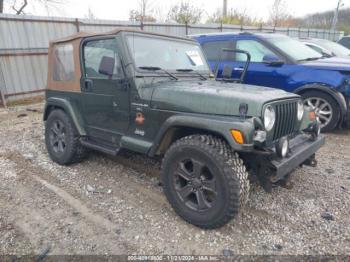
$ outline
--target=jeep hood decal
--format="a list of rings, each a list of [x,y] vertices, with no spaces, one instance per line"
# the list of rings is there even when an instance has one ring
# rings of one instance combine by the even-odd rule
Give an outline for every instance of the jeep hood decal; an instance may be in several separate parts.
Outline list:
[[[163,110],[178,111],[193,113],[199,113],[232,116],[234,115],[239,116],[239,105],[242,103],[247,103],[249,108],[248,111],[248,116],[261,116],[261,111],[264,104],[268,102],[281,99],[296,98],[300,96],[277,89],[241,84],[227,83],[211,80],[202,82],[192,81],[163,82],[155,85],[152,97],[151,107]]]

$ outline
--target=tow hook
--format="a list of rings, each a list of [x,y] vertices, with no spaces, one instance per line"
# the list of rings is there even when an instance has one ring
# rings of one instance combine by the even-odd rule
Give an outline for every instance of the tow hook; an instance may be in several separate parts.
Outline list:
[[[304,165],[314,167],[318,166],[317,165],[317,160],[315,159],[315,155],[312,156],[303,163],[301,164]]]

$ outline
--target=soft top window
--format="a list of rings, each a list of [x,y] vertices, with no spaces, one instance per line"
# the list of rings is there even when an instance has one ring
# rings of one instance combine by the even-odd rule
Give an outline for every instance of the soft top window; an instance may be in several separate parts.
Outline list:
[[[74,80],[75,76],[74,71],[73,44],[59,44],[54,46],[53,53],[53,80],[56,81],[70,81]]]

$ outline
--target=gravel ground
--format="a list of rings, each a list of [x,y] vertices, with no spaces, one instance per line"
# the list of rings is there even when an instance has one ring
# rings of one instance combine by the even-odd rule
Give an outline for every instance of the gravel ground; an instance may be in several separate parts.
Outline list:
[[[0,110],[0,254],[36,254],[46,251],[52,254],[196,254],[219,255],[223,254],[314,255],[324,254],[345,255],[350,253],[350,131],[343,130],[327,135],[327,144],[319,153],[317,157],[319,164],[317,168],[305,167],[292,173],[293,189],[287,189],[279,187],[274,188],[272,193],[266,193],[257,185],[252,185],[250,200],[245,210],[233,221],[220,229],[205,231],[186,223],[176,215],[167,202],[159,185],[159,162],[144,157],[126,152],[114,158],[97,153],[91,153],[88,159],[82,163],[66,167],[59,166],[49,159],[44,144],[42,113],[42,104],[12,108],[8,110]]]

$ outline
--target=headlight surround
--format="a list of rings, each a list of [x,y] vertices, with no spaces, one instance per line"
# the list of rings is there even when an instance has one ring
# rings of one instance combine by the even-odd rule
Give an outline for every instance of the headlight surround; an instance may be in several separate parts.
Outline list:
[[[299,121],[301,121],[303,117],[304,113],[304,105],[302,101],[301,100],[298,102],[297,111],[297,117]]]
[[[266,107],[264,113],[264,122],[265,130],[267,131],[271,131],[274,126],[276,118],[276,114],[274,108],[270,105]]]

